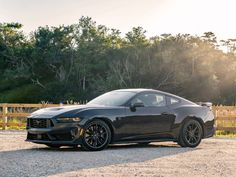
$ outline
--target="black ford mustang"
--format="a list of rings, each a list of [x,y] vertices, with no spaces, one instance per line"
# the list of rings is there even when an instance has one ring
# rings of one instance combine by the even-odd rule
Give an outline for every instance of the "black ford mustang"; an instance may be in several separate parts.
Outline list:
[[[214,117],[211,109],[211,105],[207,103],[199,105],[180,97],[165,92],[149,89],[122,89],[106,93],[96,98],[84,105],[67,106],[41,109],[31,114],[27,120],[27,129],[28,133],[26,141],[47,145],[51,147],[59,147],[64,145],[69,146],[75,146],[79,145],[86,150],[101,150],[105,148],[110,144],[115,143],[135,143],[146,144],[157,141],[174,141],[183,147],[196,147],[201,141],[201,139],[213,136],[214,132]]]

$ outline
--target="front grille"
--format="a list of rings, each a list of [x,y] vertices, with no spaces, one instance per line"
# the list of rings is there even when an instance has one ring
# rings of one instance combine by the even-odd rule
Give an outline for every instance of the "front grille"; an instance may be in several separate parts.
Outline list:
[[[50,120],[48,119],[38,119],[32,118],[34,119],[29,119],[29,126],[32,128],[48,128],[50,125]]]
[[[27,139],[32,140],[50,140],[47,134],[34,134],[28,133],[27,138]]]

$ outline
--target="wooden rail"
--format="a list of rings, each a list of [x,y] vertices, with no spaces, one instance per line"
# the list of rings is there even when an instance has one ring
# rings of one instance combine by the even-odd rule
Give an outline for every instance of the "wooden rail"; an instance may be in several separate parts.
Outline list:
[[[7,129],[8,126],[12,126],[21,127],[26,125],[26,117],[32,113],[32,112],[42,108],[61,106],[58,104],[13,104],[4,103],[0,104],[0,126],[3,130]],[[216,121],[215,122],[217,130],[228,131],[236,131],[236,106],[213,106],[213,110],[215,117]],[[12,123],[11,119],[14,118],[20,120],[16,122],[13,121]]]
[[[213,110],[215,117],[216,121],[215,122],[216,128],[217,130],[226,131],[236,131],[236,106],[213,106]]]
[[[2,121],[0,121],[0,127],[2,127],[3,130],[7,129],[7,126],[16,126],[18,127],[25,126],[25,123],[20,122],[14,123],[16,122],[8,122],[9,118],[11,117],[19,119],[25,119],[26,121],[26,117],[30,115],[32,112],[42,108],[52,107],[61,106],[58,104],[13,104],[4,103],[0,104],[0,120],[2,119]]]

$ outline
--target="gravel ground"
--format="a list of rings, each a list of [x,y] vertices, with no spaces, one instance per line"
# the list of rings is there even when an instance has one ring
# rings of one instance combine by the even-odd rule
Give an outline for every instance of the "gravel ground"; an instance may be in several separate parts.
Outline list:
[[[147,146],[129,145],[114,145],[103,151],[97,152],[87,152],[66,147],[59,149],[51,149],[43,145],[38,145],[26,142],[24,140],[27,132],[21,131],[0,131],[0,176],[4,177],[37,176],[104,176],[165,176],[169,177],[184,176],[204,176],[208,177],[213,176],[225,177],[236,176],[236,139],[206,139],[196,148],[181,148],[172,142],[153,143]]]

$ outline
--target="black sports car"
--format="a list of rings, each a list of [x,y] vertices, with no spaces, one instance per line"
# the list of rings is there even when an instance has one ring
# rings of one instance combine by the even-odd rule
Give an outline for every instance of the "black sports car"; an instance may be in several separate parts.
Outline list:
[[[175,95],[160,91],[149,89],[122,89],[106,93],[96,98],[84,105],[67,106],[41,109],[31,114],[27,120],[27,129],[28,133],[26,141],[43,144],[53,147],[68,146],[75,146],[79,145],[87,150],[101,150],[105,148],[110,144],[119,143],[135,143],[146,144],[157,141],[174,141],[183,147],[196,147],[201,141],[201,139],[213,136],[214,132],[214,117],[209,103],[197,104]]]

